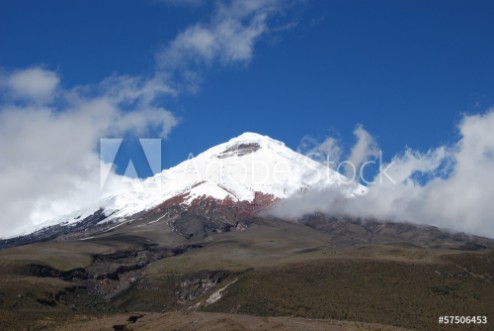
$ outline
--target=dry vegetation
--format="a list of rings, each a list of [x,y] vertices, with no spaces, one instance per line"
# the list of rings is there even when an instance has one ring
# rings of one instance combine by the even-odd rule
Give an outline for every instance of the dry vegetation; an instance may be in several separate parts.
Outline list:
[[[198,247],[168,257],[165,246],[146,248],[150,238],[127,230],[95,240],[39,243],[0,251],[0,330],[111,330],[114,325],[121,325],[123,329],[170,330],[246,330],[251,329],[274,330],[390,330],[400,327],[421,330],[490,330],[492,325],[447,327],[438,325],[437,318],[441,315],[487,315],[490,322],[494,316],[494,253],[489,249],[468,252],[455,249],[427,249],[404,243],[335,245],[324,233],[305,226],[283,222],[254,225],[246,231],[217,234],[202,241]],[[88,278],[62,279],[58,276],[33,276],[31,264],[46,266],[56,271],[69,272],[79,268],[87,272]],[[207,298],[229,283],[219,300],[207,305]],[[136,311],[144,315],[134,323],[126,320]],[[173,240],[173,245],[182,244],[167,231],[164,236]],[[156,231],[151,233],[153,240],[161,234]],[[116,272],[123,265],[125,271]]]

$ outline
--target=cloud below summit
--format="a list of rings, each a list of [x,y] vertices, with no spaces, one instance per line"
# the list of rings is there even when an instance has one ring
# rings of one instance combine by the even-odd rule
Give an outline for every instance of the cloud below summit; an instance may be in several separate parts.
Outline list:
[[[441,146],[424,153],[408,149],[402,153],[393,157],[389,164],[382,165],[382,169],[387,169],[386,174],[380,173],[374,178],[374,182],[368,186],[368,194],[348,199],[334,191],[311,191],[291,198],[283,202],[272,211],[276,216],[296,218],[306,213],[314,212],[361,217],[374,217],[382,220],[407,221],[422,224],[429,224],[465,232],[494,237],[494,205],[491,200],[494,194],[494,122],[494,109],[482,114],[465,115],[458,127],[461,137],[455,144]],[[359,138],[350,155],[371,156],[376,147],[373,138],[361,128],[357,128]],[[362,161],[361,157],[354,158]]]

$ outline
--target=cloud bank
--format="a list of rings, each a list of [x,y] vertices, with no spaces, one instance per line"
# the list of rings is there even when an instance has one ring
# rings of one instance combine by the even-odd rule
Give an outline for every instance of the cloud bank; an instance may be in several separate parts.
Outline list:
[[[382,220],[405,221],[421,224],[428,224],[440,227],[494,238],[494,205],[492,201],[494,194],[494,108],[482,114],[465,115],[458,127],[460,135],[459,141],[451,145],[441,146],[424,153],[409,149],[393,157],[389,164],[382,165],[382,171],[375,176],[373,183],[369,185],[367,194],[353,198],[346,198],[334,191],[310,191],[282,202],[271,211],[274,215],[287,218],[296,218],[308,213],[314,212],[361,217],[374,217]],[[362,127],[358,127],[355,133],[359,138],[350,155],[358,161],[363,160],[362,156],[373,155],[376,148],[375,141]]]
[[[105,192],[100,189],[100,161],[97,149],[101,137],[121,136],[131,131],[143,136],[151,129],[164,138],[177,123],[175,116],[168,110],[155,104],[156,97],[173,92],[163,81],[143,80],[121,77],[107,80],[96,86],[67,89],[60,84],[60,79],[56,72],[36,67],[5,74],[1,77],[3,102],[0,106],[0,150],[2,154],[0,161],[0,209],[2,213],[0,224],[2,236],[20,229],[81,208],[112,192],[124,189],[122,181],[113,173]],[[136,105],[132,112],[126,109],[129,101]]]

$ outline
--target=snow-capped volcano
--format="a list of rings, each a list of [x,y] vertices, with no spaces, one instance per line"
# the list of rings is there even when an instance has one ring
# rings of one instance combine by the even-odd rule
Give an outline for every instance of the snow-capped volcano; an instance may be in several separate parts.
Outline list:
[[[198,155],[142,181],[131,190],[108,196],[98,203],[42,224],[37,230],[45,226],[63,223],[67,224],[76,223],[101,209],[107,217],[103,222],[114,220],[126,220],[136,213],[148,210],[177,196],[181,196],[180,203],[185,206],[191,204],[197,199],[211,198],[222,201],[227,200],[234,202],[253,202],[257,194],[271,196],[273,200],[285,198],[308,189],[321,189],[333,188],[338,189],[348,197],[365,193],[366,188],[356,183],[351,183],[349,179],[326,166],[292,150],[279,141],[256,133],[247,132],[224,143],[211,148]]]
[[[350,196],[365,193],[365,187],[355,183],[350,183],[349,179],[324,165],[296,152],[286,147],[284,143],[256,133],[247,132],[224,143],[211,148],[195,157],[191,158],[144,181],[142,191],[123,194],[112,197],[103,207],[109,210],[115,211],[114,217],[125,216],[150,208],[177,195],[184,194],[188,195],[185,203],[190,203],[195,199],[205,195],[219,200],[230,199],[234,201],[245,201],[252,202],[256,192],[271,195],[277,199],[287,198],[293,194],[310,188],[323,189],[330,187],[335,188],[340,188],[345,195]]]

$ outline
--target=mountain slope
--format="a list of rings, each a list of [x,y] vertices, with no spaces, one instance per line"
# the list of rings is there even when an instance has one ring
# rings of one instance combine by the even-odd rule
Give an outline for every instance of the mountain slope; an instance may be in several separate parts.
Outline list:
[[[339,190],[348,197],[365,193],[366,188],[354,182],[328,167],[290,149],[281,142],[259,134],[247,132],[222,144],[215,146],[200,154],[145,180],[132,190],[106,197],[100,202],[43,223],[21,234],[29,235],[35,232],[49,232],[61,227],[65,229],[80,228],[77,224],[83,224],[97,212],[103,216],[96,223],[91,221],[91,225],[108,222],[124,222],[130,220],[133,215],[150,210],[166,201],[174,201],[184,206],[189,206],[207,197],[220,201],[241,202],[252,203],[258,193],[272,197],[270,202],[288,197],[295,193],[304,191],[310,188],[323,189],[334,188]],[[51,234],[43,237],[52,237]]]
[[[349,197],[366,192],[364,187],[343,183],[344,177],[286,148],[283,144],[257,134],[244,134],[146,180],[146,190],[115,195],[84,211],[74,213],[58,223],[25,236],[0,241],[0,283],[0,329],[54,329],[68,321],[74,323],[77,315],[94,317],[103,314],[138,312],[127,317],[127,322],[114,322],[113,329],[133,329],[135,320],[151,313],[176,311],[190,318],[194,311],[230,313],[269,316],[296,316],[314,319],[357,321],[425,330],[444,330],[444,325],[437,324],[437,316],[446,315],[493,316],[494,240],[464,234],[452,233],[434,227],[321,214],[312,214],[290,221],[266,215],[263,211],[278,200],[309,188],[337,188]],[[279,175],[272,169],[285,169]],[[157,179],[162,186],[153,187]],[[455,330],[465,330],[465,324]],[[83,322],[82,329],[90,329]],[[216,326],[213,320],[208,325]]]
[[[211,148],[195,157],[187,160],[146,180],[143,185],[147,190],[116,196],[106,203],[105,210],[116,210],[114,217],[127,216],[154,206],[161,202],[181,194],[187,194],[188,198],[184,202],[189,205],[196,198],[203,196],[209,196],[219,200],[230,199],[235,202],[240,201],[252,202],[256,192],[260,192],[271,195],[275,198],[285,198],[295,193],[311,188],[318,188],[339,187],[348,196],[365,193],[365,188],[355,183],[350,183],[349,179],[322,164],[293,151],[280,142],[265,136],[254,133],[245,133],[224,143]]]

